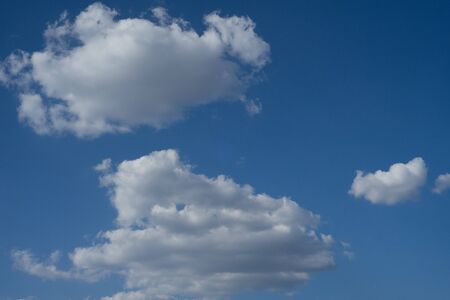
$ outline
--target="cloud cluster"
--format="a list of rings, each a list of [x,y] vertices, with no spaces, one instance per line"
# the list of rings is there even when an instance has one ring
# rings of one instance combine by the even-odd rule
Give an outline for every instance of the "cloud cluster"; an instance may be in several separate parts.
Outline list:
[[[136,160],[124,161],[114,168],[109,160],[102,162],[97,169],[102,172],[101,183],[109,190],[112,204],[117,210],[117,228],[101,233],[101,239],[92,246],[76,248],[70,255],[74,269],[71,273],[108,274],[118,274],[125,279],[125,290],[105,299],[167,299],[172,297],[206,299],[220,299],[241,291],[255,289],[289,291],[308,280],[311,272],[325,270],[335,265],[330,249],[334,238],[316,231],[321,217],[300,207],[297,203],[285,197],[275,198],[265,194],[256,194],[250,185],[240,185],[224,175],[212,178],[193,172],[191,167],[181,161],[175,150],[155,151]],[[33,272],[33,262],[22,268],[35,275],[40,272]]]
[[[43,50],[31,53],[16,51],[0,64],[0,82],[19,90],[21,103],[18,116],[39,134],[70,132],[81,137],[92,137],[111,132],[127,132],[138,126],[145,125],[160,128],[183,118],[184,112],[189,108],[221,100],[243,100],[252,115],[260,111],[259,104],[245,97],[245,92],[255,74],[269,62],[270,46],[255,33],[255,23],[248,17],[223,17],[214,12],[204,17],[206,29],[200,34],[193,30],[185,20],[170,17],[163,8],[153,9],[153,20],[138,18],[119,19],[116,11],[100,3],[93,3],[72,21],[64,14],[44,32],[45,46]]]
[[[420,188],[425,184],[427,176],[427,169],[424,160],[418,156],[407,163],[398,163],[391,165],[388,171],[379,170],[373,173],[364,174],[362,171],[358,171],[349,192],[352,195],[356,197],[362,197],[374,204],[393,205],[404,201],[411,200],[418,192]]]

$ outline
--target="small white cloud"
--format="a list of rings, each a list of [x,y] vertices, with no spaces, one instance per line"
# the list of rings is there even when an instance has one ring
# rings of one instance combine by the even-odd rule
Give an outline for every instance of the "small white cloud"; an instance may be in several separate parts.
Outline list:
[[[15,268],[26,273],[43,278],[48,279],[65,279],[74,278],[70,272],[58,270],[55,264],[59,258],[59,252],[55,252],[51,254],[48,262],[41,262],[36,259],[29,251],[25,250],[15,250],[11,253]]]
[[[246,100],[245,103],[247,112],[251,115],[255,115],[261,113],[262,109],[262,105],[259,101],[255,100]]]
[[[117,228],[102,233],[100,238],[93,246],[76,248],[70,255],[73,265],[70,274],[117,274],[125,279],[125,290],[105,299],[114,300],[127,299],[224,299],[236,293],[246,290],[274,290],[290,292],[309,279],[310,273],[328,269],[334,265],[331,249],[334,237],[316,231],[321,217],[301,207],[287,197],[275,198],[268,195],[255,193],[251,186],[238,184],[226,176],[211,177],[194,173],[189,165],[183,164],[175,150],[155,151],[138,159],[120,162],[117,168],[101,176],[101,180],[109,190],[112,204],[117,210]],[[27,252],[19,252],[20,261],[29,261],[23,269],[33,275],[65,278],[67,273],[53,269],[54,264],[46,265],[33,260]],[[36,268],[40,271],[30,271]]]
[[[91,282],[98,280],[103,276],[102,272],[96,272],[94,273],[89,270],[71,269],[66,271],[64,270],[60,270],[57,266],[61,256],[60,251],[54,251],[46,261],[38,260],[29,250],[12,250],[11,255],[14,266],[16,269],[31,275],[45,279],[55,280],[58,279],[74,279]]]
[[[45,134],[49,132],[48,124],[47,119],[47,109],[43,103],[41,96],[36,94],[21,94],[19,97],[20,101],[20,105],[18,109],[19,120],[27,124],[34,129],[36,133],[41,134]]]
[[[344,250],[343,253],[344,256],[349,260],[353,260],[355,256],[355,253],[352,251],[348,250]]]
[[[221,41],[227,47],[230,54],[239,58],[246,63],[260,68],[267,64],[269,60],[269,45],[264,41],[254,32],[255,24],[249,17],[239,17],[235,16],[223,18],[216,13],[211,13],[205,17],[205,21],[217,34],[218,32]]]
[[[21,50],[17,50],[6,58],[3,62],[0,62],[0,82],[4,85],[9,87],[16,86],[26,91],[28,85],[31,83],[32,79],[30,72],[30,54]]]
[[[342,249],[342,254],[349,260],[353,260],[355,256],[355,255],[354,251],[353,251],[350,243],[343,241],[340,242]]]
[[[64,12],[58,21],[48,26],[44,34],[45,46],[43,50],[31,53],[20,51],[13,53],[0,64],[0,80],[4,85],[17,87],[21,93],[22,107],[25,99],[32,97],[37,112],[27,110],[21,118],[40,134],[69,132],[81,137],[95,137],[105,133],[128,132],[139,126],[144,125],[160,128],[182,119],[187,109],[221,100],[238,100],[245,96],[246,89],[251,84],[259,70],[269,62],[270,46],[255,33],[255,23],[248,17],[223,17],[214,12],[204,17],[206,28],[201,34],[194,31],[185,20],[173,18],[162,8],[152,9],[156,22],[142,18],[129,18],[119,19],[116,11],[100,3],[94,3],[71,21]],[[252,114],[260,111],[260,105],[248,103],[248,108]]]
[[[354,179],[349,193],[357,198],[362,197],[374,204],[392,205],[409,200],[413,199],[426,181],[427,171],[423,158],[417,157],[406,163],[398,163],[391,165],[388,171],[383,171],[379,170],[373,173],[364,174],[364,171],[357,171],[357,175]]]
[[[445,191],[450,188],[450,174],[448,173],[440,175],[436,178],[433,190],[434,193],[441,194]]]
[[[332,235],[321,234],[321,238],[323,242],[329,245],[330,245],[334,243],[334,239],[333,239]]]
[[[102,160],[102,162],[98,164],[94,167],[94,170],[101,173],[106,173],[110,171],[111,170],[112,162],[110,158],[109,158]]]
[[[167,25],[172,22],[172,19],[165,8],[161,7],[156,7],[152,9],[151,10],[151,11],[154,17],[158,20],[159,24],[166,25]]]
[[[350,249],[351,248],[351,244],[345,241],[340,241],[340,245],[341,243],[342,248],[346,249]]]

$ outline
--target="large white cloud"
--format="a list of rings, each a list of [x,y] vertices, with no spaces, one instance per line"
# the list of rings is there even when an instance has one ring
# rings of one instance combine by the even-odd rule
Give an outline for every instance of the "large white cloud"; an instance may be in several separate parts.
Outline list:
[[[449,189],[450,189],[450,174],[448,173],[440,175],[436,178],[433,190],[434,193],[440,194]]]
[[[349,192],[352,195],[356,197],[362,197],[374,204],[378,204],[393,205],[405,201],[413,199],[425,182],[427,175],[427,169],[424,160],[418,156],[407,163],[398,163],[391,165],[388,171],[379,170],[373,173],[364,174],[362,171],[358,171]]]
[[[41,134],[71,132],[77,135],[94,137],[107,132],[127,132],[140,125],[147,125],[159,128],[181,119],[186,109],[219,100],[242,100],[251,113],[259,112],[259,104],[245,98],[245,91],[255,75],[269,60],[270,46],[254,32],[255,24],[249,17],[221,17],[215,12],[205,16],[206,31],[198,35],[185,20],[172,18],[161,8],[153,9],[153,20],[138,18],[118,19],[117,12],[97,2],[82,12],[72,22],[64,13],[57,22],[48,27],[44,34],[46,42],[43,50],[31,53],[20,51],[14,53],[4,60],[0,67],[0,81],[9,86],[16,86],[21,94],[21,108],[34,105],[36,109],[21,109],[20,118]]]
[[[167,299],[171,297],[206,299],[223,298],[238,292],[248,290],[266,290],[291,291],[309,279],[311,272],[325,270],[335,265],[330,248],[334,238],[316,231],[321,217],[302,208],[295,202],[286,197],[274,198],[265,194],[256,194],[251,186],[237,184],[230,178],[221,175],[213,178],[193,173],[192,168],[181,162],[176,150],[156,151],[135,160],[122,162],[114,170],[107,159],[96,168],[102,172],[101,182],[109,190],[112,203],[117,210],[117,228],[103,233],[93,246],[76,248],[70,255],[73,265],[70,274],[89,274],[88,279],[100,274],[118,274],[126,279],[125,290],[105,299]],[[39,275],[30,267],[29,273]],[[52,268],[51,277],[58,271]],[[60,277],[65,278],[68,270]]]

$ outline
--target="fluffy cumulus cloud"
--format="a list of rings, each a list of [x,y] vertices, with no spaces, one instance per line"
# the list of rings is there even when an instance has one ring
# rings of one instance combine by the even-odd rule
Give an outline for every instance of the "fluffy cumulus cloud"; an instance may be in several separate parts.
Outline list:
[[[317,228],[320,222],[320,216],[300,207],[297,203],[287,197],[275,198],[268,195],[255,193],[251,186],[238,184],[230,178],[221,175],[213,178],[194,173],[191,167],[181,161],[176,150],[156,151],[137,160],[125,161],[115,167],[107,159],[96,168],[101,172],[101,183],[108,189],[112,204],[117,210],[116,228],[102,233],[93,246],[76,248],[70,255],[74,269],[61,273],[60,277],[65,278],[69,274],[89,274],[88,278],[98,278],[107,274],[117,274],[125,279],[124,290],[104,299],[194,299],[223,299],[235,293],[247,290],[270,290],[290,292],[309,279],[311,273],[335,266],[331,249],[333,242],[332,236],[320,233]],[[37,276],[34,266],[44,265],[34,259],[22,269]],[[61,271],[43,266],[43,273],[52,276]]]
[[[205,31],[198,33],[190,27],[187,21],[170,17],[163,8],[154,8],[152,19],[136,18],[119,18],[116,11],[100,3],[91,5],[72,20],[65,14],[56,22],[48,26],[44,34],[46,44],[43,50],[31,53],[16,51],[0,64],[0,82],[19,91],[21,104],[19,109],[20,119],[29,125],[39,134],[69,132],[82,137],[88,136],[92,137],[111,132],[127,132],[140,125],[145,125],[160,128],[181,119],[186,109],[220,100],[238,100],[244,102],[250,114],[260,112],[259,103],[245,97],[245,91],[256,75],[269,62],[270,46],[255,33],[255,24],[250,18],[234,16],[224,17],[215,12],[204,17]]]
[[[433,190],[434,193],[440,194],[449,189],[450,189],[450,174],[448,173],[440,175],[436,178]]]
[[[388,171],[379,170],[373,173],[366,174],[362,171],[358,171],[349,192],[352,195],[356,197],[362,197],[374,204],[393,205],[405,201],[413,199],[423,185],[426,181],[427,173],[427,169],[424,161],[421,157],[417,157],[406,163],[398,163],[391,165]]]

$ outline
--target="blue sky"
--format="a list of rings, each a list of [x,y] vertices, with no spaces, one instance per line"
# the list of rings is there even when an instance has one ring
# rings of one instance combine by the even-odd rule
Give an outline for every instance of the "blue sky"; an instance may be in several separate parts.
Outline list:
[[[245,101],[216,101],[203,105],[193,105],[184,113],[184,117],[158,129],[153,125],[138,124],[125,133],[98,132],[95,136],[77,136],[77,132],[53,127],[42,135],[18,117],[19,95],[33,89],[44,95],[39,85],[54,84],[37,80],[28,87],[4,84],[0,91],[0,129],[3,138],[0,147],[0,266],[0,299],[97,299],[124,291],[124,277],[114,274],[95,282],[85,282],[76,278],[42,278],[30,275],[30,269],[14,267],[12,252],[26,249],[40,261],[46,261],[53,251],[59,250],[62,255],[57,270],[71,270],[75,267],[68,256],[76,247],[87,247],[102,242],[95,239],[98,233],[117,228],[117,210],[107,189],[115,191],[122,186],[116,182],[110,187],[101,187],[94,166],[109,157],[115,165],[126,160],[134,160],[159,150],[176,149],[180,157],[178,163],[194,165],[192,172],[212,178],[224,173],[239,184],[250,184],[257,193],[265,193],[276,199],[286,195],[303,208],[321,216],[321,223],[317,232],[333,235],[334,243],[330,248],[335,265],[310,274],[311,279],[300,284],[293,296],[256,289],[250,292],[237,288],[232,289],[232,299],[424,299],[448,299],[450,292],[449,190],[438,194],[432,192],[436,176],[450,172],[450,141],[448,137],[450,106],[450,3],[442,1],[294,1],[285,3],[253,1],[244,2],[232,1],[103,1],[105,5],[120,12],[116,18],[152,18],[141,14],[151,8],[163,6],[172,17],[185,19],[199,35],[206,29],[202,16],[217,10],[219,16],[248,16],[256,25],[255,32],[271,49],[257,59],[246,57],[236,49],[223,59],[235,63],[242,72],[256,72],[243,93],[238,87],[222,97],[232,99],[234,94],[245,95]],[[0,56],[2,61],[18,48],[31,53],[44,49],[43,31],[66,10],[71,21],[92,3],[87,1],[56,1],[38,2],[16,1],[0,3]],[[428,171],[425,179],[418,178],[413,185],[408,177],[397,185],[413,187],[402,197],[394,195],[386,186],[375,186],[393,199],[394,206],[368,201],[367,193],[357,199],[349,193],[357,169],[372,173],[378,170],[388,171],[393,163],[405,164],[416,157],[422,157]],[[252,116],[245,108],[250,101],[262,106],[262,111]],[[340,241],[348,242],[355,257],[347,259]],[[121,174],[119,169],[114,169],[102,176]],[[271,58],[262,67],[260,57]],[[168,81],[173,90],[180,86]]]

